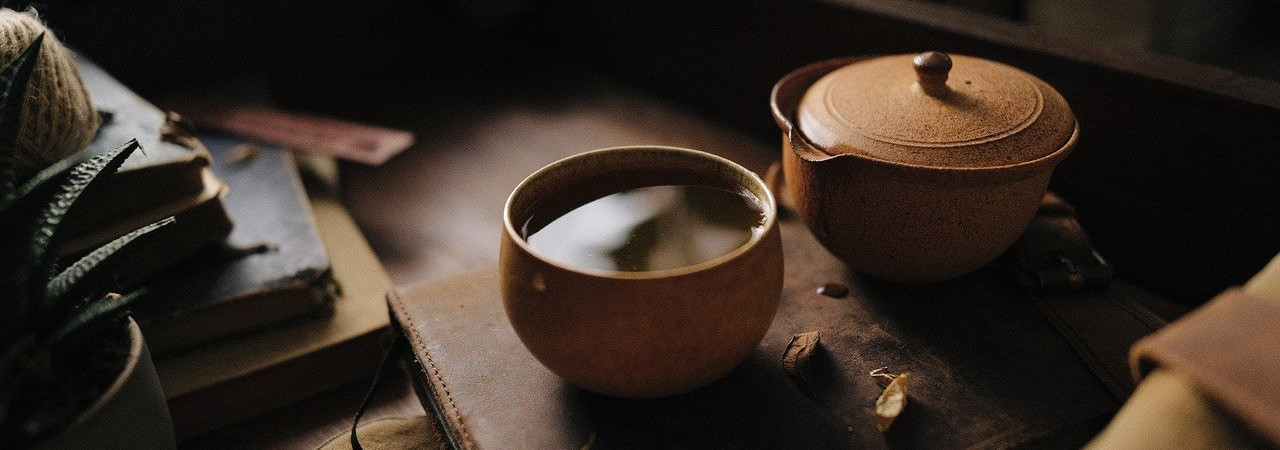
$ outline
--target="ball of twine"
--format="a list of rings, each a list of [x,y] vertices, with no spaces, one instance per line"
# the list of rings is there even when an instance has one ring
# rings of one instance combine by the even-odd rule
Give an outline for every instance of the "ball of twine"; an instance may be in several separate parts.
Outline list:
[[[93,107],[70,52],[39,19],[34,10],[20,12],[5,8],[0,10],[0,67],[10,62],[41,34],[45,33],[42,48],[27,87],[16,144],[17,148],[14,160],[14,169],[19,181],[26,180],[40,170],[85,148],[96,133],[99,123],[99,116]]]

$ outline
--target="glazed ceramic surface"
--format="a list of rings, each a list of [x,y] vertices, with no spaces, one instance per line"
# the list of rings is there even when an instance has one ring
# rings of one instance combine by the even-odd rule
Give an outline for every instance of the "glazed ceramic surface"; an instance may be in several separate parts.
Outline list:
[[[933,282],[963,275],[989,263],[1012,244],[1028,224],[1048,184],[1054,166],[1073,149],[1080,129],[1065,100],[1051,87],[1035,77],[1005,65],[977,58],[929,54],[840,59],[817,63],[792,72],[775,85],[770,103],[783,135],[783,171],[800,215],[821,243],[857,271],[888,280],[909,283]]]
[[[575,385],[605,395],[634,398],[665,396],[685,392],[712,382],[743,361],[758,344],[771,323],[778,306],[782,286],[783,264],[774,197],[756,175],[725,159],[698,151],[665,147],[622,147],[585,153],[556,162],[531,175],[514,190],[506,204],[500,259],[501,281],[505,309],[515,331],[528,350],[550,370]],[[744,245],[727,254],[691,266],[657,271],[623,272],[574,268],[550,260],[532,250],[522,236],[531,218],[560,216],[578,205],[626,189],[659,185],[699,185],[746,191],[758,200],[763,212],[763,230]]]

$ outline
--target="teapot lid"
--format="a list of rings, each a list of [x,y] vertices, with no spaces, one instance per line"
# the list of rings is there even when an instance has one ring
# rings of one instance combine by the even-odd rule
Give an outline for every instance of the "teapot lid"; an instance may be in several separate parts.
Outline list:
[[[796,112],[797,127],[809,141],[830,155],[852,154],[898,164],[928,168],[993,168],[1020,165],[1069,151],[1079,125],[1064,98],[1048,84],[1027,73],[1007,65],[980,58],[934,52],[916,54],[892,55],[858,61],[826,74],[807,90]]]

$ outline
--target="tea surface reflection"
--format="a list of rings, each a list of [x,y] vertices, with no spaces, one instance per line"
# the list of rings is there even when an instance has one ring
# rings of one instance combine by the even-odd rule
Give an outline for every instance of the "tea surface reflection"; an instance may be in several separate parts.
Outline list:
[[[757,199],[746,192],[736,192],[713,187],[686,185],[665,185],[636,188],[612,194],[587,203],[555,219],[539,230],[523,230],[523,236],[533,250],[553,261],[578,268],[615,271],[657,271],[690,266],[725,255],[744,245],[763,230],[764,215]]]

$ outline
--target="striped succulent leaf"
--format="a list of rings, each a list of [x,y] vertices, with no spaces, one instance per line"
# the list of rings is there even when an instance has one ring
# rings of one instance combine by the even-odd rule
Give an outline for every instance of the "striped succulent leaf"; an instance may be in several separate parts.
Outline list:
[[[59,321],[66,313],[77,308],[84,299],[100,298],[108,290],[112,288],[125,263],[129,262],[136,254],[152,242],[154,236],[153,232],[175,221],[172,216],[133,231],[98,248],[78,260],[49,281],[42,296],[43,300],[38,313],[43,320]]]
[[[73,168],[83,162],[87,161],[90,156],[88,151],[82,151],[61,160],[41,170],[29,180],[14,189],[9,196],[0,199],[0,215],[5,215],[9,209],[22,210],[34,212],[37,208],[32,205],[41,205],[51,197],[55,189],[63,184]],[[22,212],[14,212],[18,216],[23,216]]]
[[[0,323],[5,326],[0,335],[8,338],[14,324],[22,324],[31,319],[41,305],[47,281],[52,277],[64,232],[59,232],[64,218],[75,209],[78,201],[91,195],[123,162],[139,146],[135,140],[119,148],[81,163],[65,174],[54,177],[58,182],[51,191],[29,201],[24,198],[0,215],[0,221],[6,232],[0,235],[0,242],[5,250],[5,257],[0,259],[0,287],[11,296],[10,303],[4,305],[7,313]],[[33,211],[25,211],[30,206]]]
[[[102,186],[105,182],[139,146],[135,139],[109,152],[95,156],[75,167],[53,197],[42,210],[35,221],[28,247],[27,256],[33,258],[33,274],[51,274],[65,231],[60,225],[82,198],[88,197]],[[28,286],[32,293],[41,293],[45,287],[42,282]]]
[[[62,322],[46,342],[51,346],[57,345],[69,337],[84,330],[98,328],[94,326],[94,322],[102,322],[114,317],[112,313],[119,311],[142,295],[143,291],[138,290],[123,295],[110,293],[83,303],[82,307],[78,308],[68,320]]]

